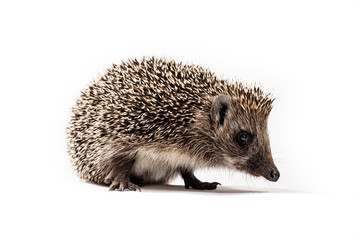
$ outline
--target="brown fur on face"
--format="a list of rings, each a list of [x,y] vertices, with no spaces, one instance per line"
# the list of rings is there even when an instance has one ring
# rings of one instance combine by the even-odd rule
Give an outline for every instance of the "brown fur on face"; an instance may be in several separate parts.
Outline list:
[[[211,104],[210,109],[206,109],[210,114],[203,113],[205,117],[198,117],[199,120],[197,130],[203,134],[198,137],[199,142],[198,145],[208,145],[213,147],[213,154],[207,153],[212,156],[217,165],[221,165],[243,171],[256,176],[262,176],[266,177],[269,167],[276,168],[273,161],[267,128],[267,123],[269,112],[259,111],[255,108],[251,109],[247,109],[242,107],[244,103],[239,99],[226,95],[222,94],[212,98],[208,104]],[[237,137],[240,132],[245,132],[250,134],[251,138],[250,142],[246,146],[241,146],[237,141]],[[206,143],[201,139],[207,139],[213,143]]]

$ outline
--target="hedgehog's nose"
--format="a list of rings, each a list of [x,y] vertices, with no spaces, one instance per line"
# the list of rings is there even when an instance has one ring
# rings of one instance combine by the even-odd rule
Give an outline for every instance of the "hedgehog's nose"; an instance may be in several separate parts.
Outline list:
[[[271,181],[275,182],[279,179],[280,175],[280,173],[276,168],[272,167],[270,167],[268,171],[267,176],[266,178]]]

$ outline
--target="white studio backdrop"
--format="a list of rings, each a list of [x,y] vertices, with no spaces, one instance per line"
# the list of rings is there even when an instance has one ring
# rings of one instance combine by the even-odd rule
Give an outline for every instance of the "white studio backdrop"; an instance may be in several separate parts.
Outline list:
[[[359,220],[359,176],[360,160],[358,156],[359,135],[360,27],[360,2],[354,1],[119,1],[0,1],[0,38],[1,168],[0,178],[4,197],[0,201],[1,239],[78,237],[88,239],[129,236],[141,239],[149,237],[168,238],[191,238],[267,239],[333,238],[360,239],[360,234],[355,227]],[[197,172],[197,176],[202,180],[222,182],[222,186],[213,192],[184,191],[182,187],[155,187],[143,190],[142,194],[132,193],[108,192],[106,187],[82,183],[77,178],[71,168],[66,150],[65,130],[70,116],[70,111],[82,89],[112,64],[131,58],[145,56],[165,57],[188,63],[199,64],[226,78],[264,86],[265,91],[273,92],[276,99],[269,121],[271,144],[275,162],[281,173],[280,181],[272,183],[232,171],[210,169]],[[176,179],[173,185],[183,185],[181,179]]]

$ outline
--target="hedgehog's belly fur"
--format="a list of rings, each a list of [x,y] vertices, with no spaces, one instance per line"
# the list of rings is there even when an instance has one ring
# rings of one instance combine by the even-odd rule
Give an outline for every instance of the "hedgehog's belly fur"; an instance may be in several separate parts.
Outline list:
[[[189,169],[193,170],[199,167],[196,160],[188,154],[179,151],[175,149],[144,148],[139,148],[136,155],[136,160],[132,169],[132,175],[133,175],[141,179],[146,183],[166,183],[178,174],[183,169]]]

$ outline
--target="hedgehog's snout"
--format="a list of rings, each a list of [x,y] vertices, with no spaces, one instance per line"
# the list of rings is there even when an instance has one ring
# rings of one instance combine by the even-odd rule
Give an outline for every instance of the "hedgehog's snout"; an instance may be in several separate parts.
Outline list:
[[[280,177],[280,173],[277,169],[273,167],[269,167],[266,175],[265,176],[266,179],[270,181],[276,182],[279,178]]]

